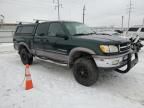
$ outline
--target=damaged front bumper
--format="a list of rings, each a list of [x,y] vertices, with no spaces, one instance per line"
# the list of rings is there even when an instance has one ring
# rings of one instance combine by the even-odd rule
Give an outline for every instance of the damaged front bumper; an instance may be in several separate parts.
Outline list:
[[[131,51],[132,52],[127,52],[129,53],[113,56],[99,56],[93,55],[94,60],[98,68],[106,69],[110,69],[118,71],[116,72],[125,73],[129,71],[129,70],[137,64],[138,60],[138,56],[137,52]],[[119,69],[120,68],[125,66],[127,66],[127,68],[123,70]]]

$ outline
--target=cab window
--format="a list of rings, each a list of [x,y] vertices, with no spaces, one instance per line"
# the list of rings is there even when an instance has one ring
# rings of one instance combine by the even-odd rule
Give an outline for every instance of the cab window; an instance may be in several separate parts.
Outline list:
[[[48,36],[56,36],[58,34],[65,35],[65,33],[62,28],[61,24],[57,23],[51,23],[49,27],[48,34]]]
[[[49,24],[50,23],[40,23],[37,28],[37,30],[36,34],[39,36],[43,36],[47,35]]]
[[[23,26],[19,26],[17,29],[16,33],[27,34],[32,34],[35,26],[33,25],[27,25]]]

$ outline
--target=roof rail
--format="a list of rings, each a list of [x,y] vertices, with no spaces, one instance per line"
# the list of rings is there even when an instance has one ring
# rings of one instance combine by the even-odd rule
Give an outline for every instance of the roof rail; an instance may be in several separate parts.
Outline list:
[[[39,23],[41,20],[41,22],[50,21],[48,20],[38,19],[34,19],[32,20],[36,22],[34,23]]]
[[[22,22],[19,22],[19,25],[22,25]]]
[[[38,21],[37,19],[35,23],[39,23],[39,19]]]

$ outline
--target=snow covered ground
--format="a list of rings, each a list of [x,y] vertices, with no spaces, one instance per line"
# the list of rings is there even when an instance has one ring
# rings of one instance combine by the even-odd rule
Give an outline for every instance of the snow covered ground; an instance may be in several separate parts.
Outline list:
[[[24,72],[25,67],[21,62],[20,57],[14,49],[12,44],[0,44],[0,108],[144,108],[144,48],[140,53],[140,58],[139,62],[129,73],[125,74],[120,74],[116,72],[101,72],[100,77],[97,83],[91,87],[85,87],[77,83],[74,79],[71,70],[64,66],[41,60],[36,58],[33,65],[29,68],[32,75],[33,85],[34,83],[34,88],[30,90],[26,91],[23,86]]]

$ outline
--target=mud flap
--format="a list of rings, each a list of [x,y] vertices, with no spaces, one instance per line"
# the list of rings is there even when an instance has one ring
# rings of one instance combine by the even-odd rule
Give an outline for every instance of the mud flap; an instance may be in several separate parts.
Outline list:
[[[127,64],[126,63],[127,67],[125,70],[117,69],[114,70],[120,73],[126,73],[138,63],[138,53],[134,53],[135,58],[136,59],[132,60],[132,54],[130,54],[128,55]]]

